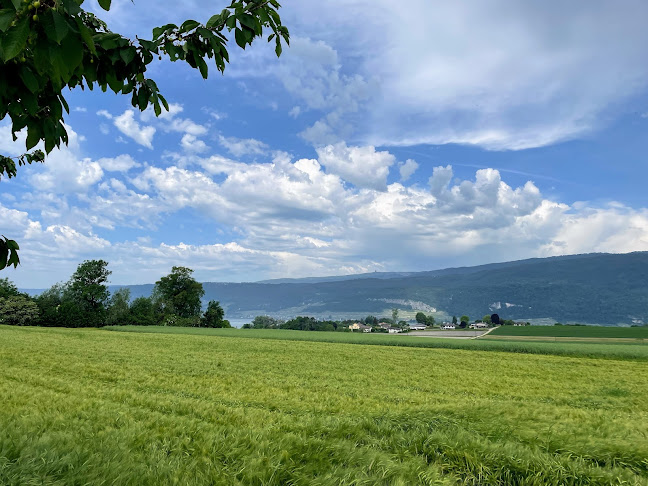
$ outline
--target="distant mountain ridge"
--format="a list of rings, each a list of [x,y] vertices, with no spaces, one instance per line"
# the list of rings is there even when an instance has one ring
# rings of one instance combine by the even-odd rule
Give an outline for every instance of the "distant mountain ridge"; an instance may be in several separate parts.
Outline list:
[[[588,254],[551,257],[420,272],[383,272],[355,275],[269,280],[252,283],[231,283],[205,282],[205,300],[219,300],[226,310],[226,316],[234,318],[246,318],[261,314],[285,317],[308,315],[319,317],[358,316],[383,313],[392,306],[390,302],[412,302],[437,309],[439,316],[467,314],[472,320],[494,312],[507,319],[551,319],[556,321],[627,325],[648,322],[648,251],[625,254]],[[129,286],[132,298],[151,295],[153,284]],[[396,305],[404,310],[408,306]],[[121,286],[111,286],[112,291]]]

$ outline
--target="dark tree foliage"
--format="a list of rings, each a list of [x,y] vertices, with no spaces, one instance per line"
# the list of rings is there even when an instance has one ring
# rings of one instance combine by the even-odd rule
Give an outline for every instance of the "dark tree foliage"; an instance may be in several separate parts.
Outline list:
[[[328,320],[324,321],[319,321],[313,317],[300,316],[287,321],[279,326],[282,329],[301,330],[310,331],[334,331],[342,329],[342,324],[336,321],[332,321]],[[349,323],[356,322],[354,321],[346,321]]]
[[[130,306],[129,318],[131,323],[134,325],[147,326],[159,324],[158,323],[154,306],[151,298],[145,297],[139,297],[134,299]]]
[[[68,299],[75,307],[74,311],[70,306],[68,311],[73,314],[78,310],[84,317],[81,319],[84,323],[80,325],[73,325],[68,327],[92,327],[105,325],[107,309],[110,295],[107,286],[108,278],[111,273],[107,268],[108,262],[101,260],[87,260],[79,265],[69,282],[64,293],[64,304]]]
[[[269,316],[266,315],[262,316],[256,316],[248,328],[261,329],[275,329],[279,327],[283,322]]]
[[[20,293],[14,283],[7,278],[0,278],[0,298],[6,298],[10,297],[19,296]]]
[[[154,290],[154,296],[158,299],[162,306],[165,314],[173,314],[183,318],[199,317],[201,309],[201,299],[204,294],[203,286],[192,277],[193,270],[185,267],[173,266],[170,274],[157,281]]]
[[[125,287],[119,289],[111,296],[108,309],[106,323],[109,325],[127,325],[131,323],[130,314],[130,289]]]
[[[207,308],[202,317],[200,321],[200,327],[221,328],[230,328],[232,327],[228,320],[224,320],[224,310],[220,305],[218,301],[210,300],[208,304]]]
[[[59,321],[60,320],[59,307],[63,301],[64,288],[63,284],[58,283],[53,286],[36,297],[35,301],[39,308],[40,314],[37,323],[38,325],[52,327],[62,326]]]
[[[416,322],[423,324],[427,326],[433,326],[435,323],[435,319],[432,315],[428,316],[422,312],[418,312],[415,317]]]
[[[89,312],[76,302],[72,300],[64,298],[57,310],[57,314],[56,327],[63,327],[77,328],[84,327],[93,327],[103,325],[105,318],[105,312],[101,312],[96,315]]]
[[[491,323],[494,325],[499,325],[500,323],[500,318],[498,314],[495,313],[490,316]]]
[[[365,324],[368,325],[373,326],[378,325],[379,321],[377,317],[370,315],[364,319]]]

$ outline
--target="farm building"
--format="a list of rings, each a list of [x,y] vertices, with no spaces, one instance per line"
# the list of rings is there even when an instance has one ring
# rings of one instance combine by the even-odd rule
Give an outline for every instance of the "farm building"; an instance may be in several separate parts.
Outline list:
[[[409,324],[409,329],[412,330],[425,330],[427,326],[423,324],[417,323],[415,324]]]

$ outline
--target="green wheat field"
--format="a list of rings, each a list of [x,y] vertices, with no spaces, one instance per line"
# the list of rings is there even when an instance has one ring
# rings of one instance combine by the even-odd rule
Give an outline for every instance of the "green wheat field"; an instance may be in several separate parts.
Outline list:
[[[287,337],[236,330],[226,333],[177,330],[170,332],[124,332],[92,329],[0,328],[0,485],[164,485],[168,484],[265,485],[568,484],[648,484],[648,358],[638,353],[591,351],[603,347],[630,349],[644,346],[572,344],[592,349],[583,353],[560,351],[570,343],[555,343],[556,354],[547,343],[522,343],[544,347],[530,352],[520,351],[521,343],[468,341],[451,348],[380,343],[303,341]],[[425,344],[425,338],[405,337]]]

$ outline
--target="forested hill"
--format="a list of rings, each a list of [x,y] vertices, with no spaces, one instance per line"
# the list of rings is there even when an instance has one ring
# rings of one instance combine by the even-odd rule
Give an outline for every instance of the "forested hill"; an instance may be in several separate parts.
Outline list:
[[[320,317],[377,313],[394,306],[406,309],[405,301],[420,302],[450,315],[468,314],[473,319],[496,311],[505,319],[551,318],[563,322],[582,322],[607,324],[648,322],[648,251],[626,254],[591,254],[528,260],[425,272],[384,274],[340,277],[326,277],[325,281],[299,280],[275,283],[205,283],[205,300],[216,299],[224,305],[228,317],[248,317],[264,313],[277,316],[311,315]],[[133,295],[149,295],[152,286],[132,286]]]
[[[230,318],[267,314],[282,317],[309,315],[318,317],[341,316],[357,317],[371,313],[378,314],[390,308],[413,309],[428,306],[448,315],[469,315],[473,320],[493,311],[508,319],[528,319],[549,318],[562,322],[578,322],[608,324],[629,324],[648,321],[648,251],[625,254],[590,254],[547,258],[423,272],[385,273],[303,279],[277,280],[253,283],[204,283],[206,301],[213,299],[221,302]],[[132,297],[149,296],[154,285],[130,285]]]

